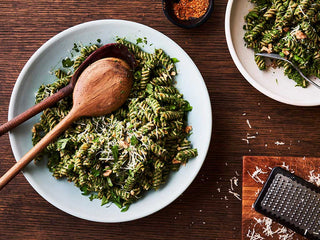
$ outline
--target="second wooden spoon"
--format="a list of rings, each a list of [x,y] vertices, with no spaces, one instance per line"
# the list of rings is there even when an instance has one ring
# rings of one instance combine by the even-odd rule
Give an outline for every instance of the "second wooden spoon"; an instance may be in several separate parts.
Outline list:
[[[40,152],[51,142],[56,138],[74,122],[77,118],[84,116],[98,116],[107,114],[119,108],[126,100],[130,93],[132,85],[133,73],[130,66],[123,60],[116,58],[105,58],[95,62],[83,71],[78,80],[75,86],[73,94],[73,106],[68,115],[45,136],[8,171],[0,178],[0,190],[25,167],[28,163],[34,159],[36,155]]]

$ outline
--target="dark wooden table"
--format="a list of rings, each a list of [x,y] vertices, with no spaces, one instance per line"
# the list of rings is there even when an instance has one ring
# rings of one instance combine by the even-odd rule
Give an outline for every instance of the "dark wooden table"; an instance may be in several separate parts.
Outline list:
[[[134,21],[147,25],[165,34],[179,44],[191,57],[197,65],[205,80],[211,99],[213,114],[213,131],[211,145],[205,162],[198,176],[182,196],[161,211],[139,220],[117,224],[107,224],[91,222],[71,216],[55,208],[36,193],[20,173],[0,194],[0,239],[241,239],[241,202],[229,193],[230,178],[238,177],[241,184],[242,160],[243,155],[320,156],[319,142],[320,107],[296,107],[283,104],[268,98],[256,90],[244,79],[235,66],[229,54],[224,34],[224,17],[227,0],[215,0],[215,9],[209,21],[197,29],[187,30],[172,25],[164,16],[160,0],[119,0],[115,1],[105,0],[82,1],[68,0],[31,0],[27,1],[17,0],[0,0],[0,123],[6,122],[9,102],[12,90],[19,73],[32,54],[44,43],[59,32],[79,23],[100,19],[122,19]],[[15,162],[7,135],[1,136],[0,153],[0,172],[1,176]],[[248,144],[242,140],[248,134],[255,134],[259,135]],[[234,190],[241,194],[241,185]],[[284,145],[276,145],[276,141],[284,142]],[[249,119],[252,129],[247,125]]]

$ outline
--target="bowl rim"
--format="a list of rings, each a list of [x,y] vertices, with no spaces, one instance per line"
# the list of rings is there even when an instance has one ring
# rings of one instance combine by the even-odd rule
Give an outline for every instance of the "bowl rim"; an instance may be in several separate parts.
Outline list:
[[[167,2],[170,1],[170,2],[173,0],[162,0],[162,9],[164,13],[168,20],[177,26],[188,29],[191,29],[199,26],[205,23],[210,17],[214,9],[214,0],[209,0],[209,5],[207,10],[205,14],[196,21],[195,22],[190,24],[190,21],[188,20],[184,20],[178,21],[174,18],[171,15],[168,10],[167,6]]]
[[[236,66],[242,75],[252,86],[265,95],[279,102],[281,102],[289,105],[298,106],[305,106],[303,107],[312,106],[316,106],[320,105],[320,101],[319,103],[302,103],[298,101],[290,100],[286,98],[274,93],[260,84],[254,79],[253,79],[243,66],[237,54],[234,46],[232,37],[231,32],[231,21],[233,6],[235,0],[228,0],[225,16],[225,32],[226,40],[229,51],[230,54]]]
[[[204,94],[208,96],[208,108],[210,111],[207,115],[209,126],[206,126],[208,131],[208,139],[203,145],[204,150],[202,154],[203,158],[196,166],[190,179],[192,179],[183,188],[178,190],[179,194],[174,197],[170,197],[154,210],[154,209],[141,213],[137,216],[116,221],[112,220],[103,220],[92,217],[92,218],[83,217],[80,213],[76,213],[45,194],[45,192],[38,188],[38,183],[35,181],[24,172],[23,174],[29,183],[34,189],[41,196],[52,205],[65,212],[76,217],[87,220],[97,222],[111,223],[112,222],[125,222],[143,218],[161,210],[166,207],[179,197],[192,183],[198,174],[206,158],[211,140],[212,134],[212,116],[211,103],[208,90],[199,70],[195,73],[203,80],[200,83],[205,90]],[[60,32],[51,38],[38,49],[34,53],[29,59],[21,71],[15,84],[11,96],[8,115],[9,120],[14,117],[14,105],[18,99],[17,93],[22,83],[29,68],[39,56],[47,50],[55,42],[76,30],[91,26],[97,24],[97,25],[105,23],[115,23],[136,25],[138,27],[143,28],[147,31],[153,32],[157,34],[161,34],[165,38],[172,43],[175,48],[177,47],[184,52],[182,48],[170,38],[158,31],[148,26],[136,22],[117,19],[103,19],[101,20],[96,20],[82,23],[66,29]],[[16,161],[19,159],[19,154],[16,146],[18,146],[14,133],[10,132],[9,137],[13,153]],[[187,53],[185,52],[188,61],[191,61],[197,69],[195,64]]]

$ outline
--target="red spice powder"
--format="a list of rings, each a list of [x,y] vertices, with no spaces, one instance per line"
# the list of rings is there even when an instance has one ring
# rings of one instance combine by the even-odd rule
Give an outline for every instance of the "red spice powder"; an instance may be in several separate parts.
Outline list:
[[[180,0],[179,3],[174,3],[173,5],[173,9],[176,16],[178,18],[182,20],[189,20],[192,18],[199,18],[205,14],[208,8],[209,4],[209,0]]]

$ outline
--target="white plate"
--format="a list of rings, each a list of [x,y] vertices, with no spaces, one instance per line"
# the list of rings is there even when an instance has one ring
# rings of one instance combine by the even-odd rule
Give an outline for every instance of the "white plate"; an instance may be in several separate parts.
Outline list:
[[[212,118],[210,99],[203,79],[197,67],[183,49],[170,39],[161,33],[149,27],[137,23],[120,20],[100,20],[81,24],[66,30],[53,37],[34,53],[21,72],[14,87],[9,108],[9,119],[26,110],[34,104],[36,91],[42,83],[52,82],[53,78],[49,76],[49,71],[57,67],[64,57],[70,56],[68,50],[72,49],[75,43],[89,44],[101,39],[103,44],[114,42],[117,37],[125,37],[130,41],[135,42],[137,38],[147,38],[148,43],[145,47],[146,51],[151,51],[155,48],[163,48],[167,54],[180,60],[177,64],[178,75],[177,80],[177,87],[184,94],[184,98],[188,100],[194,108],[189,115],[189,122],[193,127],[193,133],[190,138],[194,147],[198,149],[199,156],[189,161],[186,166],[182,166],[179,171],[172,174],[167,185],[159,190],[150,192],[136,203],[131,205],[128,211],[123,213],[113,203],[110,207],[100,206],[101,200],[90,201],[87,196],[83,196],[78,188],[65,180],[56,180],[47,169],[45,160],[38,165],[30,163],[23,172],[26,178],[36,191],[46,200],[58,208],[72,215],[88,220],[100,222],[119,222],[128,221],[144,217],[157,211],[168,205],[184,192],[196,176],[202,165],[207,153],[211,136]],[[32,147],[31,134],[31,127],[38,121],[39,115],[18,127],[10,133],[10,141],[14,155],[17,161]]]
[[[273,69],[271,66],[268,70],[264,71],[259,70],[254,60],[254,54],[253,50],[246,48],[243,38],[245,32],[243,29],[243,25],[245,24],[244,17],[254,5],[247,0],[229,0],[228,3],[225,18],[225,30],[228,47],[234,62],[241,73],[251,85],[264,94],[278,101],[292,105],[303,106],[315,106],[320,104],[320,90],[313,86],[308,86],[307,88],[295,87],[295,82],[284,75],[283,68]]]

